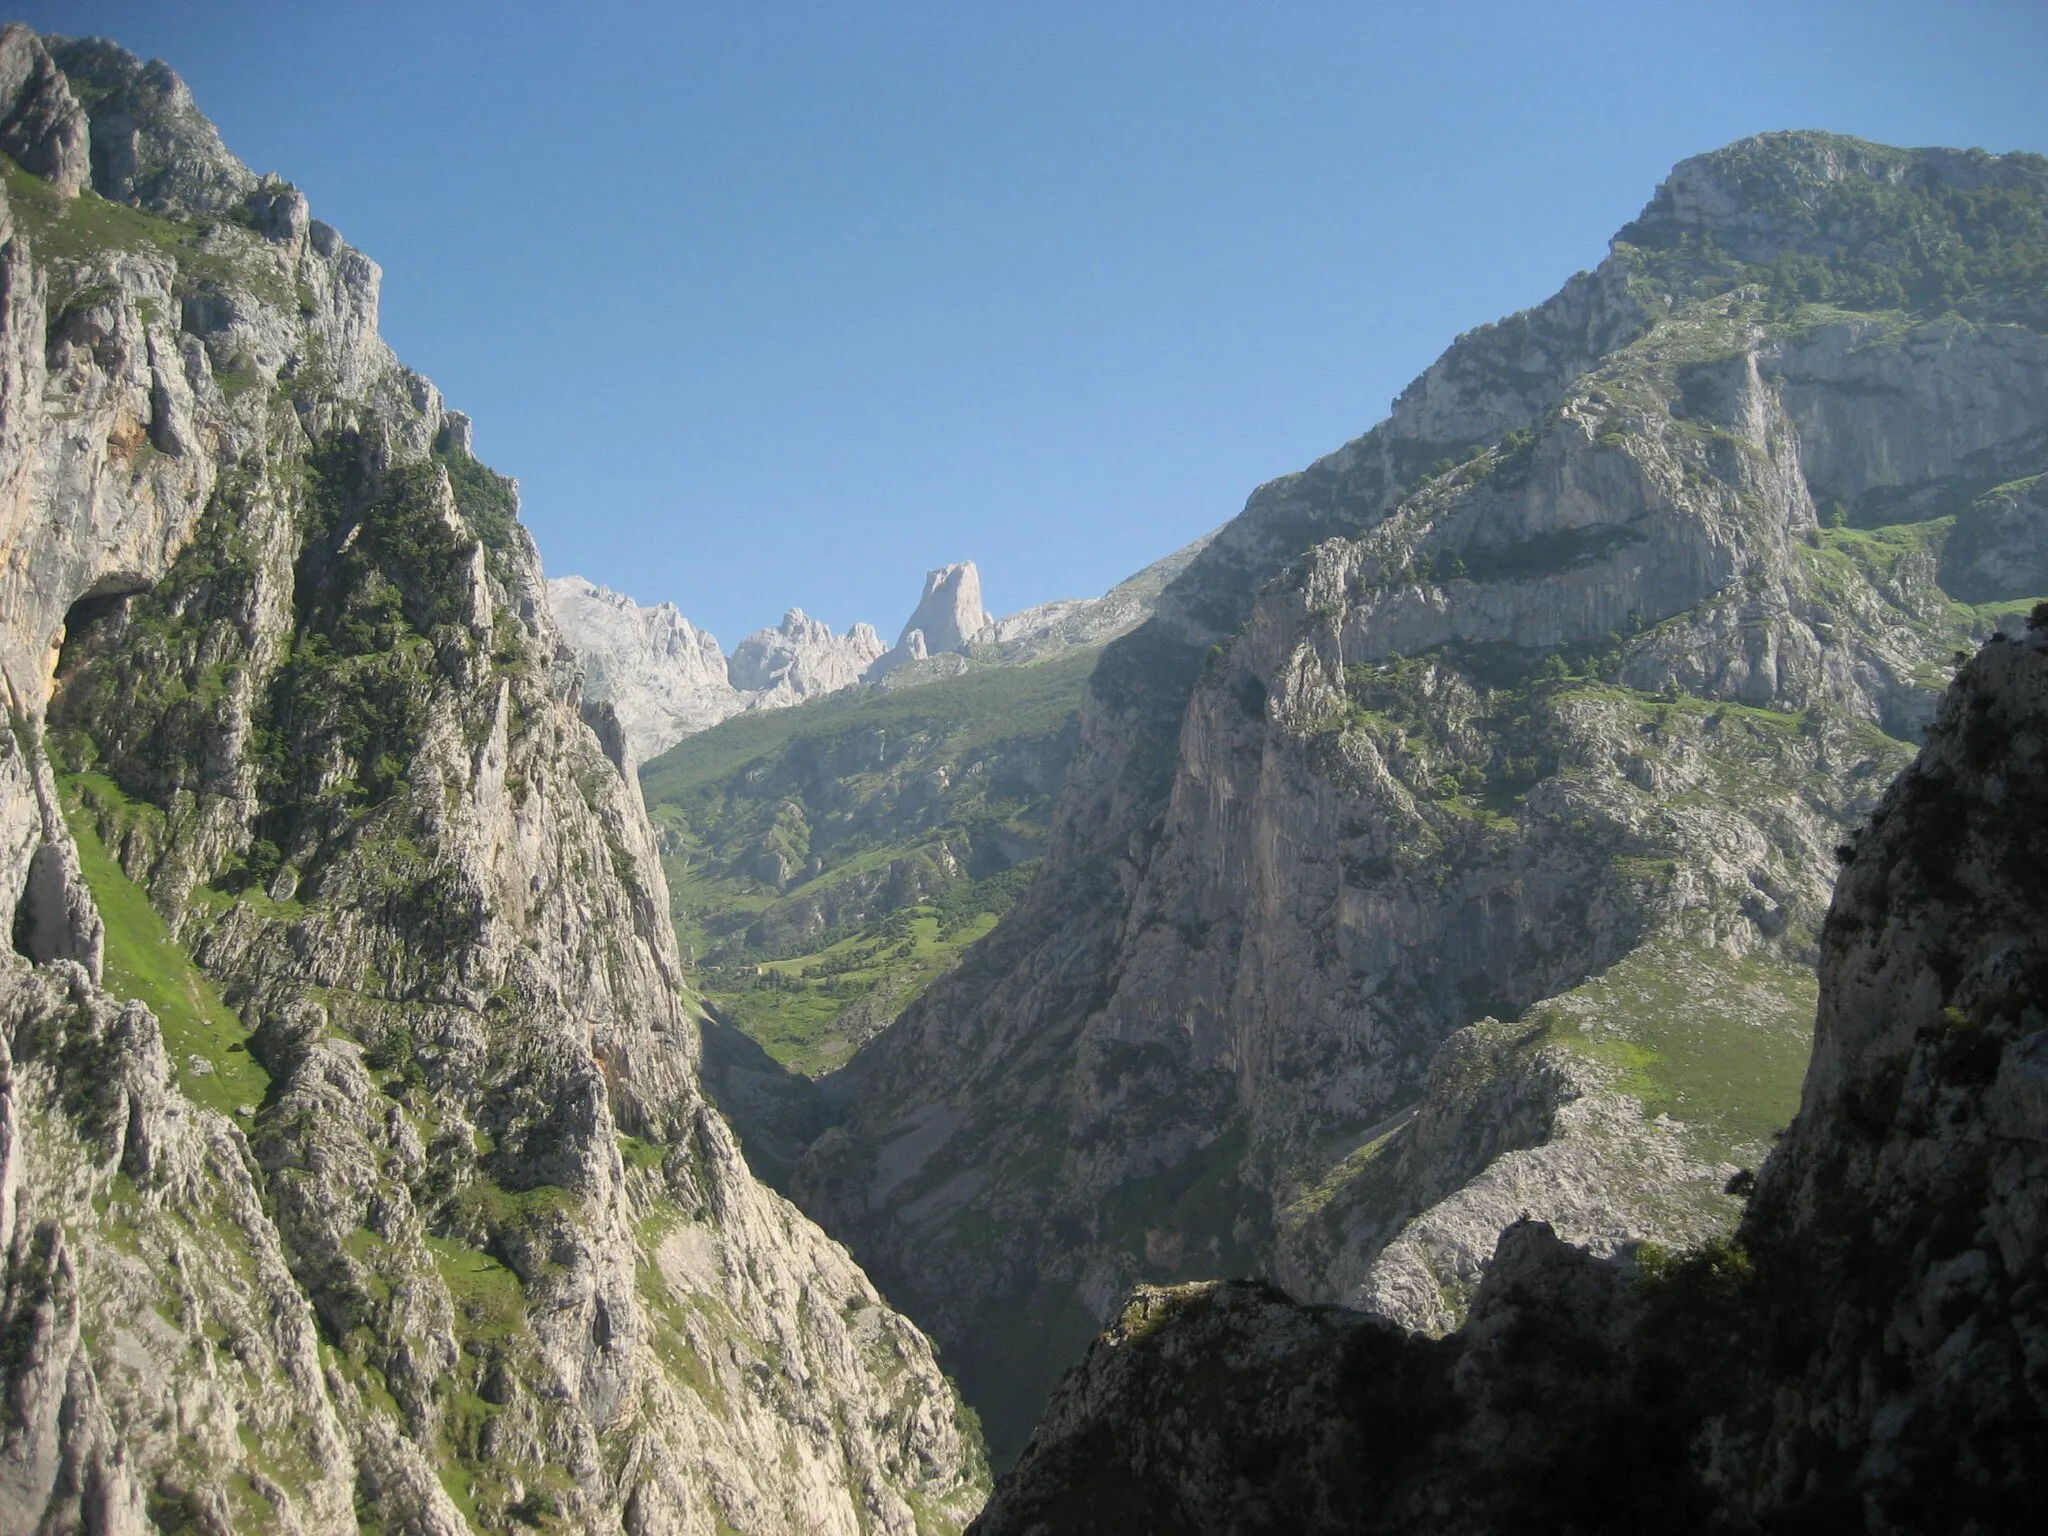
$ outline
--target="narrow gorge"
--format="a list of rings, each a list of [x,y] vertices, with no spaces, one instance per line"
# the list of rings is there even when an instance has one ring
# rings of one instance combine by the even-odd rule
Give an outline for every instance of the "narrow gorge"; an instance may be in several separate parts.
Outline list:
[[[1462,336],[1369,433],[1303,472],[1262,487],[1094,670],[1042,870],[1016,911],[837,1075],[844,1116],[811,1144],[792,1176],[797,1197],[939,1342],[1003,1457],[1016,1453],[1052,1383],[1138,1284],[1245,1274],[1439,1335],[1462,1319],[1503,1226],[1527,1215],[1603,1255],[1648,1238],[1679,1248],[1725,1232],[1740,1212],[1731,1193],[1791,1115],[1809,1051],[1816,942],[1844,839],[1904,765],[1958,659],[1995,631],[2015,633],[2048,586],[2041,478],[2048,459],[2048,160],[1784,133],[1743,142],[1680,165],[1601,263],[1540,307]]]
[[[977,566],[943,550],[900,628],[834,630],[797,606],[727,651],[674,603],[544,571],[514,482],[479,460],[472,422],[379,336],[380,270],[279,178],[249,171],[167,64],[10,24],[0,38],[0,917],[0,1536],[552,1532],[639,1536],[1334,1532],[2026,1530],[2048,1459],[2048,158],[1772,132],[1681,162],[1606,251],[1540,305],[1460,335],[1369,430],[1101,595],[990,613]]]

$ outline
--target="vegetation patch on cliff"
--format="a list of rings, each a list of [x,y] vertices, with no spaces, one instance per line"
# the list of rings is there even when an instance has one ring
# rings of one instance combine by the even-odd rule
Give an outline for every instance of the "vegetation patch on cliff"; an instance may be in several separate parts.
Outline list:
[[[261,1105],[270,1087],[269,1075],[248,1051],[249,1032],[167,928],[141,887],[129,879],[101,842],[93,815],[85,808],[79,775],[61,784],[67,821],[78,850],[81,869],[106,927],[104,966],[106,988],[116,996],[145,1003],[156,1016],[181,1089],[196,1102],[230,1116]],[[93,788],[101,794],[119,794],[110,782],[94,777]]]
[[[1763,955],[1738,957],[1695,943],[1661,939],[1636,950],[1610,970],[1536,1010],[1532,1020],[1545,1025],[1551,1038],[1583,1050],[1621,1069],[1620,1088],[1641,1098],[1646,1115],[1670,1115],[1689,1126],[1697,1155],[1710,1162],[1755,1161],[1794,1115],[1810,1051],[1817,985],[1812,970]]]
[[[688,738],[641,770],[643,791],[660,838],[678,934],[699,964],[700,990],[724,1016],[794,1070],[817,1076],[839,1065],[941,975],[1015,903],[1031,880],[1073,744],[1077,712],[1096,653],[1080,652],[1037,665],[991,668],[906,690],[855,690],[787,709],[749,712]]]

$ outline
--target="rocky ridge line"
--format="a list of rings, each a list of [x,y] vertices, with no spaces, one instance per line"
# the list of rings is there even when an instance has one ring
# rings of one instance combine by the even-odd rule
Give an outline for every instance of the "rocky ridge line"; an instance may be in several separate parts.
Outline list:
[[[957,675],[975,664],[1026,664],[1111,640],[1145,620],[1163,587],[1208,543],[1205,537],[1123,581],[1101,598],[1045,603],[999,619],[981,609],[979,570],[971,560],[928,572],[923,595],[894,646],[885,646],[871,624],[855,623],[843,637],[799,609],[791,609],[778,627],[749,634],[726,659],[714,638],[690,624],[670,602],[644,609],[631,598],[574,575],[549,579],[549,598],[569,643],[582,661],[589,696],[613,703],[637,761],[651,761],[684,737],[750,709],[785,707],[865,683],[900,687]]]

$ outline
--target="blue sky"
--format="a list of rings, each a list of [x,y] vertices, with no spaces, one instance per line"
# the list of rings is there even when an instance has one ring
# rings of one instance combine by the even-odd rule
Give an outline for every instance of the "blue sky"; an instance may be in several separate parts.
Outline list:
[[[479,454],[518,479],[550,572],[579,571],[649,601],[670,598],[729,645],[796,604],[840,627],[865,617],[893,636],[930,565],[973,557],[995,610],[1098,591],[1233,514],[1251,488],[1355,437],[1456,333],[1541,299],[1602,253],[1674,161],[1755,131],[1816,126],[1892,142],[2048,151],[2048,4],[1356,4],[986,0],[636,5],[65,3],[13,7],[38,29],[107,35],[173,64],[243,159],[296,181],[321,216],[384,265],[384,331],[402,356],[476,417]]]

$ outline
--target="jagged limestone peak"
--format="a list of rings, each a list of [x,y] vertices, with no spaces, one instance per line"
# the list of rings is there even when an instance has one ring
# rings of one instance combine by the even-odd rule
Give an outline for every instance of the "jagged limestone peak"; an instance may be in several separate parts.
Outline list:
[[[735,648],[729,661],[729,675],[737,688],[763,696],[760,703],[795,702],[853,685],[884,650],[871,624],[857,623],[843,636],[836,635],[828,624],[810,617],[800,608],[791,608],[777,627],[752,633]]]
[[[942,566],[928,572],[918,605],[904,625],[898,644],[906,645],[911,631],[921,631],[928,653],[959,650],[976,639],[994,620],[982,607],[981,582],[977,566],[971,561]]]
[[[199,111],[185,82],[162,60],[143,61],[116,43],[103,38],[67,39],[51,37],[47,46],[91,119],[91,185],[100,196],[160,214],[184,217],[224,214],[239,206],[257,186],[259,178],[226,148],[213,124]]]

